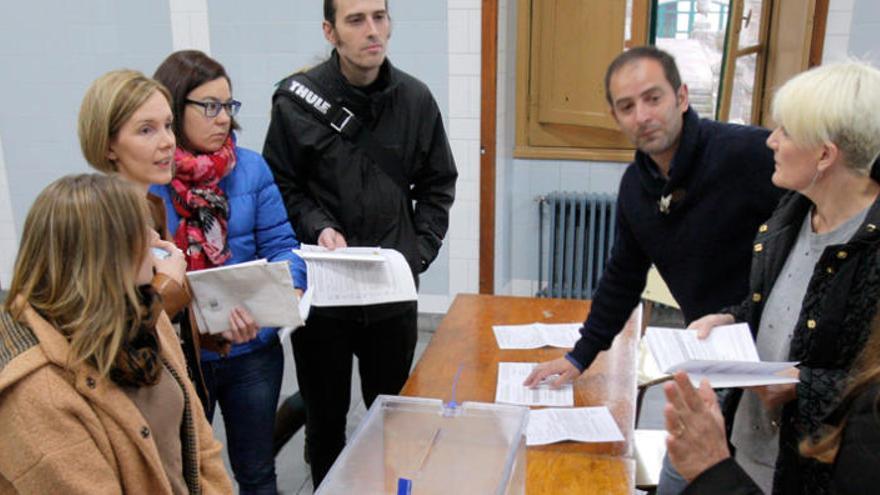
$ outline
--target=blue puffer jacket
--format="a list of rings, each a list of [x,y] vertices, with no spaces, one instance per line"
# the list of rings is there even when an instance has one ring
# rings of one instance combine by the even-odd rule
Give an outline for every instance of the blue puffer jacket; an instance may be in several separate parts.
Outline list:
[[[289,260],[295,287],[306,290],[306,269],[303,261],[292,252],[299,244],[289,223],[283,202],[270,170],[260,154],[240,147],[235,147],[237,162],[232,172],[219,182],[219,186],[226,194],[229,202],[228,241],[232,256],[224,265],[230,265],[264,258],[270,261]],[[229,356],[232,357],[248,353],[263,347],[277,339],[277,328],[261,328],[257,338],[250,342],[233,346]],[[162,198],[165,203],[169,230],[173,237],[179,225],[180,219],[172,203],[170,186],[152,186],[150,192]],[[201,358],[206,361],[220,359],[219,354],[202,349]]]

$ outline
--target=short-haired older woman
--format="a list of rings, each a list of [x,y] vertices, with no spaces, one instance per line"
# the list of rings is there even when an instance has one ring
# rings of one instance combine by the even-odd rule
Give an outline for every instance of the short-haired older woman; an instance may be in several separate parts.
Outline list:
[[[755,335],[759,356],[766,361],[797,361],[798,384],[757,387],[745,391],[736,406],[731,441],[736,448],[736,460],[767,493],[827,494],[830,480],[829,466],[798,456],[798,443],[804,436],[815,436],[823,418],[836,406],[854,360],[864,346],[880,295],[880,184],[870,177],[871,167],[880,153],[880,114],[875,110],[880,97],[880,71],[864,63],[849,62],[815,68],[791,79],[775,94],[772,111],[778,126],[767,140],[776,160],[773,184],[790,190],[755,238],[749,297],[739,306],[692,322],[704,337],[716,325],[747,321]]]
[[[66,176],[49,185],[36,199],[26,219],[9,294],[0,318],[0,493],[163,493],[231,493],[232,487],[221,458],[221,444],[215,440],[189,379],[175,332],[149,284],[153,276],[153,257],[148,249],[158,244],[158,237],[151,229],[142,195],[129,183],[107,175]]]
[[[291,250],[299,246],[288,220],[281,196],[268,167],[260,154],[236,145],[234,117],[241,104],[233,99],[230,79],[222,65],[198,50],[173,52],[156,70],[154,77],[168,88],[171,94],[174,128],[178,145],[175,153],[176,175],[168,186],[153,186],[151,191],[165,201],[169,228],[178,247],[185,251],[189,270],[241,263],[260,258],[289,261],[296,288],[304,290],[306,281],[304,263]],[[273,430],[283,371],[283,354],[276,328],[257,329],[250,315],[239,309],[238,317],[242,325],[253,329],[253,340],[237,342],[226,357],[203,349],[201,358],[209,397],[206,405],[208,417],[212,418],[215,405],[219,401],[226,429],[230,459],[241,493],[277,493],[273,448]]]

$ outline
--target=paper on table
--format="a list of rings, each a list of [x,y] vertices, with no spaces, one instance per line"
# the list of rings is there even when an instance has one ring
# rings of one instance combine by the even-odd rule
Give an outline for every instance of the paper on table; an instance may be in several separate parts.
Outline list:
[[[530,411],[527,429],[527,445],[541,445],[570,440],[582,442],[614,442],[625,441],[622,433],[607,407],[587,407],[562,409],[552,408]]]
[[[706,339],[697,339],[697,330],[690,330],[656,327],[647,327],[645,338],[659,368],[665,373],[673,373],[680,370],[688,373],[692,382],[697,385],[703,378],[707,378],[713,388],[742,387],[790,383],[797,383],[798,379],[790,377],[780,376],[776,373],[795,366],[798,362],[761,362],[750,331],[745,323],[715,327]]]
[[[290,269],[287,261],[268,263],[264,259],[256,261],[225,266],[186,273],[193,296],[193,305],[197,322],[202,333],[220,333],[229,329],[229,313],[232,308],[238,306],[247,309],[260,327],[281,327],[285,326],[298,327],[304,323],[300,314]]]
[[[312,298],[312,306],[319,307],[367,305],[392,302],[416,300],[417,296],[411,269],[402,254],[394,249],[354,247],[338,249],[330,251],[318,246],[303,245],[301,250],[293,250],[306,262],[309,284],[314,291]]]
[[[583,324],[576,323],[546,324],[537,322],[532,324],[514,325],[494,325],[493,329],[499,349],[533,349],[547,346],[563,348],[573,348],[580,336],[579,330]]]
[[[573,384],[567,384],[557,389],[551,389],[549,383],[542,384],[532,389],[527,387],[522,384],[538,363],[502,362],[499,363],[495,402],[535,406],[574,406]]]

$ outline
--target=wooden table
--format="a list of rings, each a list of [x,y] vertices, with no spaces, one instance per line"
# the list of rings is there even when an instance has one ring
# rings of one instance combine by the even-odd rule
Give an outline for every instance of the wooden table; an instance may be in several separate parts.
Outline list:
[[[458,295],[400,394],[404,395],[437,398],[450,401],[452,381],[460,365],[462,371],[457,387],[457,401],[494,402],[498,362],[538,362],[556,358],[564,354],[566,350],[546,348],[535,350],[499,350],[491,328],[493,324],[517,324],[537,322],[553,323],[582,321],[589,311],[590,301],[583,301],[475,295]],[[608,405],[627,442],[592,444],[569,442],[527,448],[527,494],[631,494],[634,485],[635,462],[632,456],[632,443],[635,414],[637,337],[639,325],[636,311],[609,351],[600,354],[589,370],[574,383],[575,406]]]

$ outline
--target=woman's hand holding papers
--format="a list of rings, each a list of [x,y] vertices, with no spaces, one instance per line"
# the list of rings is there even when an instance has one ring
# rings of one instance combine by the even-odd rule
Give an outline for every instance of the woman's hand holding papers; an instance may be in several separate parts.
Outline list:
[[[259,328],[250,312],[241,307],[236,307],[231,310],[229,318],[230,329],[222,333],[223,337],[235,344],[242,344],[254,339],[259,331]]]
[[[550,384],[551,388],[558,388],[566,384],[571,382],[582,373],[564,357],[542,363],[535,367],[522,385],[533,388],[537,386],[553,375],[558,375]]]
[[[669,434],[666,441],[668,454],[674,466],[685,479],[691,481],[705,470],[730,457],[725,431],[724,420],[714,392],[705,378],[701,383],[699,389],[695,389],[684,372],[678,372],[674,374],[674,381],[664,384],[664,390],[667,400],[664,410],[666,428]]]
[[[726,314],[712,314],[706,315],[692,322],[687,328],[698,331],[698,339],[704,339],[708,337],[715,326],[728,325],[735,323],[733,315],[724,313]]]

